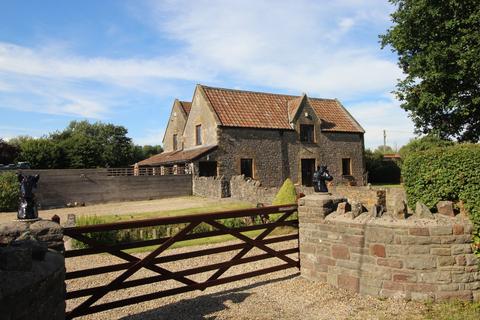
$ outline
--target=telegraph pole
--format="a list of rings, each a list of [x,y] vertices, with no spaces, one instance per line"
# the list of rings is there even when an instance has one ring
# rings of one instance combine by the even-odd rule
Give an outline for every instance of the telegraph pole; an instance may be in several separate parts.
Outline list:
[[[386,130],[383,130],[383,139],[384,137],[383,144],[383,151],[385,155],[386,149]]]

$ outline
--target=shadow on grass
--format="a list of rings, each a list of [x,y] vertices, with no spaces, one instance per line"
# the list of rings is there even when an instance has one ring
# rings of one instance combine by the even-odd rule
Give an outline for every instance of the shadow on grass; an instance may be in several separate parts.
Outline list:
[[[230,301],[236,304],[241,303],[252,294],[244,291],[265,285],[295,278],[301,274],[298,272],[284,277],[267,280],[252,284],[219,292],[204,295],[190,299],[185,299],[158,308],[132,315],[126,316],[119,319],[124,320],[162,320],[170,319],[213,320],[217,317],[211,314],[228,308],[224,302]]]

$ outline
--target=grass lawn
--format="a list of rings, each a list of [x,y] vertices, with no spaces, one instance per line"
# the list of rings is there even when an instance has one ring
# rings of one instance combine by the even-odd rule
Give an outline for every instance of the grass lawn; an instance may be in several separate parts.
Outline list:
[[[389,184],[375,183],[371,183],[371,186],[374,187],[378,187],[383,188],[381,187],[388,188],[403,188],[403,185],[401,184]]]
[[[476,320],[480,319],[480,302],[451,301],[453,302],[431,303],[426,303],[427,309],[424,315],[423,319],[428,320]]]
[[[241,209],[245,209],[254,207],[251,203],[239,202],[221,202],[212,205],[176,210],[169,210],[131,214],[112,215],[92,216],[81,216],[77,218],[77,225],[88,225],[133,220],[137,220],[160,217],[177,216],[193,214],[198,214],[212,212],[217,212]],[[222,235],[212,237],[188,240],[177,242],[169,248],[175,248],[198,245],[212,244],[230,241],[236,239],[233,235]],[[147,252],[152,251],[158,247],[158,245],[130,249],[126,251],[130,253]],[[271,235],[287,234],[295,231],[293,228],[285,227],[274,229]],[[251,238],[255,237],[264,230],[254,230],[252,231],[243,232],[243,234]]]
[[[193,214],[197,214],[241,209],[254,208],[253,204],[245,202],[218,202],[220,203],[200,207],[175,210],[161,210],[150,212],[136,213],[116,215],[103,215],[98,217],[98,221],[102,223],[107,223],[123,221],[145,219],[162,217],[177,216]],[[92,219],[92,216],[81,216],[77,218],[77,225],[84,225],[86,220]]]

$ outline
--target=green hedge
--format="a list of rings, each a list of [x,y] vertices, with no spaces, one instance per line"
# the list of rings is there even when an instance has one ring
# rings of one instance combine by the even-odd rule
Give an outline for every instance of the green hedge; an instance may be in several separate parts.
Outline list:
[[[18,180],[14,172],[5,172],[0,174],[0,212],[5,211],[13,211],[17,210],[19,194],[19,185]]]
[[[457,202],[462,202],[469,213],[472,220],[476,228],[475,237],[477,242],[480,240],[478,236],[480,229],[480,145],[476,144],[459,144],[449,147],[435,148],[425,151],[411,153],[404,161],[402,168],[402,174],[409,206],[413,208],[417,201],[421,201],[433,210],[438,201],[445,200],[449,200]]]

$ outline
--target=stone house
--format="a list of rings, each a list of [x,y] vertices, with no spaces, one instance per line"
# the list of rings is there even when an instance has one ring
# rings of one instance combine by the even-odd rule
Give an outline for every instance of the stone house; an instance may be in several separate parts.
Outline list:
[[[337,99],[310,98],[305,94],[297,96],[226,89],[197,85],[191,103],[175,100],[163,140],[164,152],[139,162],[138,166],[154,166],[177,173],[190,172],[196,176],[217,177],[228,182],[233,176],[243,175],[259,181],[264,187],[279,187],[287,177],[298,185],[311,186],[313,173],[317,165],[327,164],[336,184],[363,185],[365,168],[364,157],[364,130]]]

